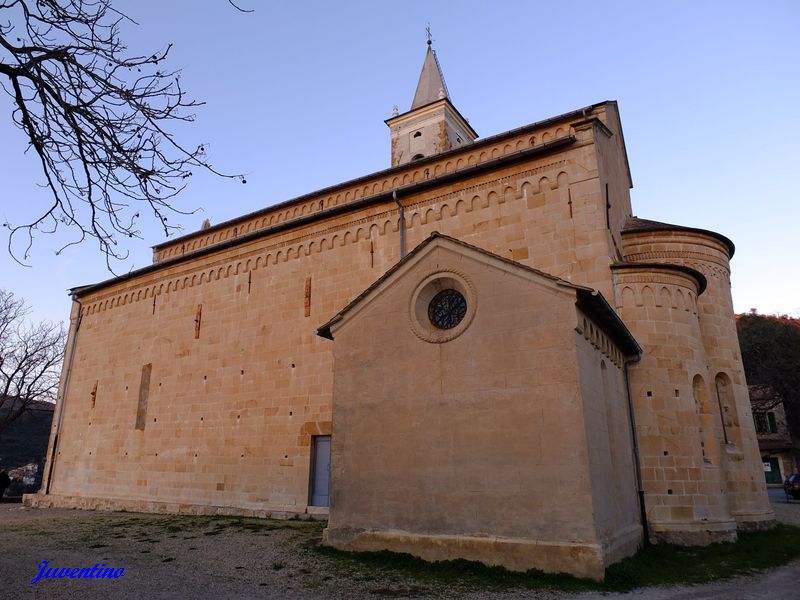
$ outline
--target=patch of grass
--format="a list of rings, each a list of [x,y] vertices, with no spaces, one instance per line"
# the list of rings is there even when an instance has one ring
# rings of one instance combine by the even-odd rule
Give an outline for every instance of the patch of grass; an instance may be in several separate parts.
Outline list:
[[[386,551],[378,552],[344,552],[320,545],[317,552],[334,560],[332,565],[339,575],[365,581],[398,575],[408,588],[415,589],[421,584],[463,592],[488,590],[499,591],[522,587],[526,588],[557,589],[573,591],[599,590],[598,584],[592,581],[579,579],[565,574],[550,574],[535,570],[524,573],[512,572],[498,566],[490,567],[477,562],[460,559],[430,563],[409,554],[400,554]]]
[[[225,518],[217,518],[218,527],[226,526],[226,527],[255,532],[266,532],[274,530],[304,530],[320,528],[324,527],[324,524],[320,525],[308,521],[288,520],[259,519],[235,517],[227,517]]]
[[[407,587],[401,586],[397,588],[384,587],[382,588],[369,588],[368,593],[382,597],[412,597],[424,595],[427,590],[419,587]]]
[[[696,584],[750,574],[760,570],[783,565],[800,556],[800,528],[787,525],[779,525],[770,531],[740,533],[736,543],[715,544],[704,547],[683,547],[667,545],[649,546],[635,556],[611,566],[606,573],[605,588],[616,591],[625,591],[644,586],[657,585]]]
[[[128,518],[124,519],[118,520],[117,521],[103,524],[112,528],[128,528],[132,526],[141,524],[141,521],[138,519],[133,519]]]
[[[176,515],[159,518],[134,518],[117,515],[121,518],[100,525],[106,529],[107,535],[119,535],[124,528],[124,536],[148,538],[160,530],[168,534],[185,534],[182,539],[193,539],[193,534],[216,535],[226,530],[240,530],[265,535],[274,530],[317,531],[321,532],[325,523],[296,520],[286,520],[251,518],[232,516]]]
[[[800,528],[780,524],[774,530],[740,534],[738,543],[716,544],[704,547],[684,547],[669,545],[649,546],[635,555],[607,569],[605,582],[601,583],[564,574],[549,574],[534,569],[523,573],[509,571],[501,567],[490,567],[477,562],[462,560],[443,561],[431,563],[407,554],[388,552],[344,552],[323,546],[317,547],[314,552],[329,559],[328,566],[339,576],[352,579],[400,577],[407,589],[417,592],[418,585],[458,591],[462,593],[478,591],[502,591],[514,589],[554,589],[573,592],[588,591],[629,591],[637,588],[660,585],[697,584],[749,574],[768,568],[783,565],[800,556]],[[374,593],[391,596],[404,590],[389,588],[376,588]]]

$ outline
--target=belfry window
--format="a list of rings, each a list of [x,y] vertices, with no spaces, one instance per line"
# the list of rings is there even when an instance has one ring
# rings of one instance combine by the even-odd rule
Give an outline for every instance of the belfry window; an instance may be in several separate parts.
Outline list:
[[[413,138],[417,138],[422,136],[421,131],[418,131],[413,134]]]

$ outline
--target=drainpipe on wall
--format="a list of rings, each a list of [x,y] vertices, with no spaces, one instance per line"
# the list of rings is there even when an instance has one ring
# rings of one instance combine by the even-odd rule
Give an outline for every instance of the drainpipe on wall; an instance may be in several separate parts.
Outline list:
[[[647,522],[647,517],[641,467],[641,461],[633,402],[629,367],[639,363],[641,359],[641,354],[634,359],[624,360],[624,370],[626,390],[628,405],[629,419],[631,427],[632,443],[635,462],[635,466],[641,522],[643,528],[644,544],[649,546],[649,528]]]
[[[393,200],[395,201],[399,209],[399,220],[400,242],[400,258],[401,260],[406,256],[405,224],[404,207],[400,202],[397,195],[397,191],[393,189],[392,196]]]
[[[49,462],[47,482],[45,489],[45,495],[49,495],[57,452],[59,438],[59,434],[65,410],[65,404],[77,339],[82,317],[82,306],[79,300],[73,295],[73,302],[77,303],[78,307],[78,313],[72,335],[68,357],[65,364],[65,371],[63,388],[61,391],[60,406],[54,434],[53,444]]]

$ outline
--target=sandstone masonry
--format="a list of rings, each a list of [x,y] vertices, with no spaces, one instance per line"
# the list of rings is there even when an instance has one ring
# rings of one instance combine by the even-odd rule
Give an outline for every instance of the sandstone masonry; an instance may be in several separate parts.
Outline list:
[[[696,544],[735,539],[737,530],[768,527],[772,522],[735,329],[729,281],[733,243],[717,233],[633,218],[629,193],[632,185],[617,104],[606,101],[481,140],[452,105],[436,61],[428,59],[413,110],[389,118],[394,167],[234,219],[154,247],[153,264],[125,276],[74,290],[70,334],[42,491],[27,504],[174,512],[320,518],[329,511],[314,498],[330,498],[329,543],[346,548],[401,550],[429,558],[468,557],[513,568],[539,568],[602,578],[604,567],[636,550],[646,525],[652,540]],[[475,317],[456,339],[414,337],[408,314],[413,289],[444,264],[475,285],[464,301]],[[381,313],[364,313],[361,328],[323,327],[359,298]],[[320,496],[314,454],[324,440],[332,440],[331,489]],[[377,282],[395,282],[373,302]],[[315,334],[322,326],[334,341]]]

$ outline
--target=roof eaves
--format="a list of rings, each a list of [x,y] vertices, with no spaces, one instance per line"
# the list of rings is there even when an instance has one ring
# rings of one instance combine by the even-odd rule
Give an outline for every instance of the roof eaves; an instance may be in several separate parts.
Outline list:
[[[643,353],[642,348],[622,320],[599,291],[583,289],[576,289],[577,306],[584,312],[616,343],[626,356],[637,356]]]
[[[456,181],[483,171],[490,170],[500,165],[511,164],[535,156],[544,155],[572,144],[576,141],[575,136],[567,136],[515,152],[456,171],[402,186],[393,190],[388,190],[360,200],[335,206],[324,210],[287,221],[234,238],[167,260],[151,264],[123,275],[96,283],[73,288],[78,295],[101,289],[117,283],[123,282],[135,277],[172,266],[277,233],[383,202],[393,201],[393,192],[402,197],[408,194]]]
[[[601,294],[590,288],[577,285],[556,276],[523,264],[439,232],[434,231],[400,261],[388,270],[350,302],[329,321],[317,329],[318,336],[333,340],[331,327],[338,322],[349,312],[405,264],[416,256],[426,247],[436,239],[440,239],[452,243],[488,257],[494,260],[550,280],[560,286],[569,288],[580,294],[597,294],[616,318],[616,314],[605,301]]]
[[[711,237],[723,243],[727,248],[729,252],[729,258],[732,258],[735,252],[735,244],[727,237],[719,233],[709,230],[667,223],[632,216],[627,219],[625,226],[621,231],[622,235],[651,232],[672,231],[692,233],[695,233]]]
[[[445,97],[420,106],[406,112],[389,118],[384,121],[387,126],[391,127],[394,122],[414,112],[420,111],[432,106],[440,104],[449,107],[461,120],[469,129],[474,137],[478,139],[478,134],[469,122],[452,102],[449,97]],[[498,136],[493,136],[477,142],[474,142],[467,146],[463,146],[450,151],[451,152],[462,150],[465,148],[473,147],[479,143],[483,143]],[[427,158],[438,159],[449,153],[439,153]]]
[[[698,285],[698,297],[707,289],[707,278],[699,271],[687,266],[669,263],[643,263],[625,262],[623,263],[615,263],[611,265],[611,270],[624,269],[641,269],[645,270],[654,269],[664,269],[678,271],[689,275],[695,279]]]
[[[331,327],[338,322],[349,312],[397,271],[415,257],[436,238],[447,237],[435,231],[411,251],[353,299],[342,309],[327,322],[318,328],[316,332],[318,336],[332,340],[334,339],[331,332]]]
[[[313,191],[222,222],[202,231],[205,234],[226,228],[236,223],[242,222],[274,210],[284,208],[311,198],[378,177],[385,176],[408,169],[409,165],[405,164],[375,172]],[[476,141],[471,144],[416,161],[415,166],[465,152],[473,148],[491,144],[506,138],[514,136],[559,122],[581,116],[586,117],[599,107],[607,104],[612,101],[604,101],[572,111],[532,123],[485,138]],[[157,244],[151,247],[156,250],[197,236],[200,232],[196,231]]]

